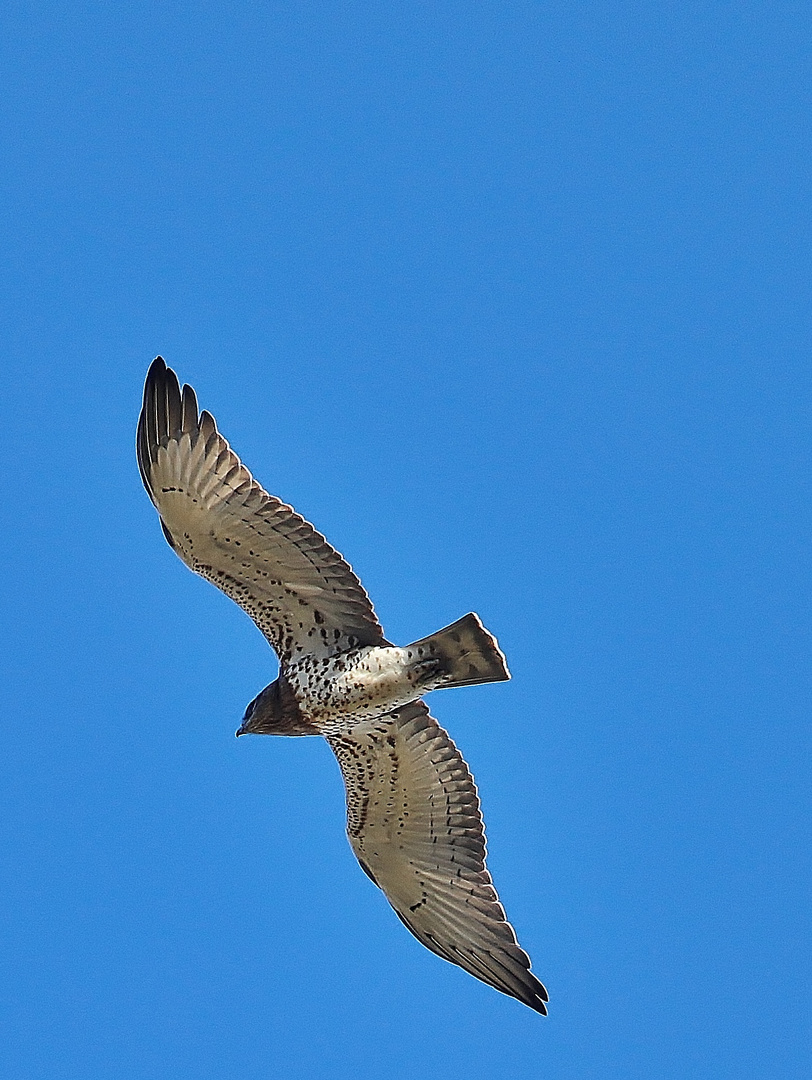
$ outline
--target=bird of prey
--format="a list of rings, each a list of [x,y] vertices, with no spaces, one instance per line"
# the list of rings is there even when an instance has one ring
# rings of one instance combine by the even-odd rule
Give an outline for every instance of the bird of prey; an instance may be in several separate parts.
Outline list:
[[[544,1015],[548,992],[534,974],[499,901],[485,862],[486,847],[477,789],[462,755],[422,702],[422,694],[435,689],[505,680],[510,677],[499,645],[473,612],[434,634],[401,648],[387,641],[367,594],[346,560],[305,519],[258,484],[221,435],[210,412],[199,412],[195,392],[157,357],[148,371],[137,432],[137,454],[141,475],[170,546],[191,569],[219,587],[248,613],[279,656],[279,676],[248,705],[238,734],[323,735],[336,755],[346,787],[348,840],[362,868],[386,896],[399,918],[426,948]]]

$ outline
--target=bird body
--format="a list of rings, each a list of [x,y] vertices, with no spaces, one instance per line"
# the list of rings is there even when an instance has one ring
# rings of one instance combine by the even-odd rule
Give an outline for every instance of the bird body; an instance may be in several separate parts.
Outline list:
[[[416,663],[411,660],[406,649],[393,646],[369,646],[325,658],[305,657],[284,666],[284,676],[302,714],[324,735],[337,734],[359,721],[374,718],[392,710],[441,685],[443,676],[438,673],[436,661],[427,660]],[[256,730],[250,726],[245,731]]]
[[[351,649],[330,657],[303,656],[282,665],[282,676],[289,690],[278,698],[270,694],[263,702],[267,705],[278,700],[281,707],[290,708],[288,694],[292,695],[303,717],[325,736],[338,734],[360,721],[376,718],[397,708],[434,689],[509,678],[504,658],[495,641],[473,612],[430,637],[405,647],[386,645]],[[252,701],[238,734],[269,733],[273,717],[267,707],[261,711]]]
[[[476,785],[461,755],[420,698],[435,689],[505,680],[510,677],[499,645],[474,613],[410,645],[399,647],[387,641],[366,592],[348,564],[307,521],[257,483],[220,434],[210,413],[198,411],[196,396],[158,356],[148,371],[137,435],[137,454],[141,475],[170,545],[189,567],[218,586],[250,615],[279,656],[280,675],[250,702],[237,734],[322,735],[328,740],[341,768],[347,796],[347,828],[350,844],[364,871],[384,892],[401,921],[432,951],[543,1014],[547,995],[506,918],[485,865],[485,838]]]

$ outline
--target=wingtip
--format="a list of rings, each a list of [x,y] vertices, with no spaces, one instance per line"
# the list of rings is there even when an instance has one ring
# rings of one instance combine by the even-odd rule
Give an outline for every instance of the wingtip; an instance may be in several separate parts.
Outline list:
[[[546,988],[529,969],[525,972],[525,976],[521,981],[521,985],[508,988],[498,986],[498,988],[539,1014],[544,1016],[548,1015],[547,1005],[549,998]]]
[[[180,386],[178,377],[172,368],[168,366],[161,355],[157,355],[150,364],[146,375],[144,387],[144,401],[145,405],[156,393],[166,394],[168,385],[173,384]]]
[[[537,997],[533,1007],[542,1015],[547,1016],[548,1014],[547,1004],[549,1001],[549,997],[546,989],[543,984],[539,983],[539,988]]]
[[[146,375],[144,387],[144,401],[146,402],[154,387],[165,380],[167,371],[169,370],[162,356],[159,355],[154,358],[149,367]]]
[[[529,969],[527,973],[532,982],[528,996],[518,999],[541,1015],[546,1016],[548,1015],[547,1003],[549,1002],[549,996],[546,987],[537,978]]]
[[[183,430],[190,430],[193,426],[192,412],[196,405],[193,391],[183,396],[176,373],[166,363],[162,355],[157,355],[149,366],[144,385],[142,406],[137,428],[136,448],[140,473],[147,491],[153,495],[150,479],[151,464],[158,447],[166,444],[167,438],[178,437]]]

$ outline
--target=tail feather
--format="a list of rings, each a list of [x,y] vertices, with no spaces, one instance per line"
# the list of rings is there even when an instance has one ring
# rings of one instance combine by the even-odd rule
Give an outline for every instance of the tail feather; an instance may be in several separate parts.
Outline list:
[[[427,637],[413,643],[406,648],[416,653],[415,660],[439,659],[445,676],[441,685],[445,687],[463,686],[508,680],[510,676],[505,658],[493,636],[485,629],[477,614],[469,613],[452,624]]]

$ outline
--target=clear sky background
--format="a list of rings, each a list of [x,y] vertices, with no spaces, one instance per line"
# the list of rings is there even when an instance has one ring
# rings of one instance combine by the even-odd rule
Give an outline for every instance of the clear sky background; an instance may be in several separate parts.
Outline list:
[[[809,1045],[810,509],[810,11],[804,3],[521,2],[8,3],[0,17],[2,442],[4,467],[0,531],[4,567],[0,754],[2,1075],[27,1080],[493,1077],[563,1080],[809,1077]],[[172,555],[137,474],[133,441],[145,371],[158,352],[191,384],[257,478],[313,521],[358,569],[390,637],[403,644],[475,609],[502,642],[513,682],[433,695],[432,709],[460,745],[480,785],[495,883],[552,1001],[546,1020],[428,953],[409,935],[356,864],[344,835],[343,789],[337,766],[321,740],[233,739],[245,705],[276,673],[274,658],[246,616]]]

